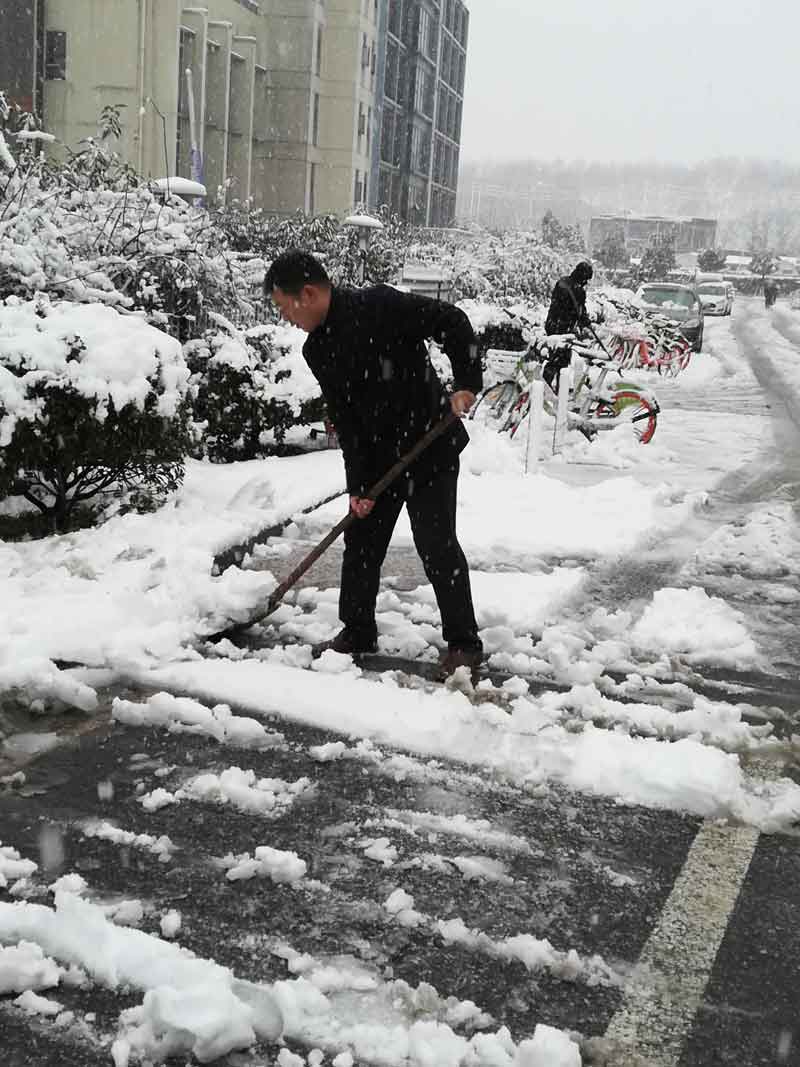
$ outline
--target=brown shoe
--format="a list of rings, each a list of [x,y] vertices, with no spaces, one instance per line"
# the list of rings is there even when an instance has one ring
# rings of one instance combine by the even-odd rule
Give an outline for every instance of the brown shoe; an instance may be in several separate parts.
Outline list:
[[[350,630],[345,626],[333,639],[312,646],[312,657],[317,660],[325,651],[330,650],[343,654],[347,654],[356,657],[377,652],[377,636],[366,636],[358,632]]]
[[[460,667],[468,667],[473,678],[478,672],[483,660],[483,652],[478,649],[464,649],[450,646],[447,651],[441,655],[439,663],[439,672],[442,679],[448,678]]]

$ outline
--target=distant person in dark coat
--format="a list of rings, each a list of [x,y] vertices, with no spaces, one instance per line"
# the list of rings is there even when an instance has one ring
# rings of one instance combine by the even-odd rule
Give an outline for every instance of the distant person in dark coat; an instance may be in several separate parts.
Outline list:
[[[271,263],[263,287],[287,321],[309,332],[302,352],[320,387],[342,448],[351,510],[360,519],[345,531],[339,612],[344,627],[334,639],[314,649],[318,655],[326,648],[359,656],[377,649],[375,609],[381,568],[399,513],[406,504],[415,544],[436,596],[448,649],[441,659],[444,676],[463,664],[475,670],[483,654],[472,602],[468,564],[456,536],[456,501],[459,455],[468,442],[467,432],[458,420],[419,457],[402,477],[374,501],[367,497],[368,489],[434,425],[450,411],[466,415],[482,386],[482,372],[473,330],[466,315],[451,304],[405,293],[385,285],[356,290],[333,287],[322,265],[308,253],[290,249]],[[430,362],[425,341],[435,339],[450,360],[456,385],[448,397]]]
[[[586,308],[586,286],[593,275],[593,266],[587,261],[582,261],[576,265],[570,275],[559,279],[553,289],[550,306],[545,323],[545,331],[548,336],[573,333],[589,324]],[[571,357],[571,348],[567,345],[552,350],[544,366],[543,377],[552,388],[556,388],[558,376],[561,369],[569,365]]]
[[[773,280],[767,279],[764,283],[764,288],[765,306],[768,308],[774,305],[777,299],[778,293],[778,286]]]

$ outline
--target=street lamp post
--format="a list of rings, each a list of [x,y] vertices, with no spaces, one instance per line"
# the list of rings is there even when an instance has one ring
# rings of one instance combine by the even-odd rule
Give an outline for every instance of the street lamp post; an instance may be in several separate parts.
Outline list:
[[[360,260],[359,275],[360,284],[364,283],[366,276],[366,263],[368,250],[373,231],[383,229],[383,223],[375,217],[363,214],[355,214],[344,219],[343,225],[357,229],[358,234],[359,256]]]

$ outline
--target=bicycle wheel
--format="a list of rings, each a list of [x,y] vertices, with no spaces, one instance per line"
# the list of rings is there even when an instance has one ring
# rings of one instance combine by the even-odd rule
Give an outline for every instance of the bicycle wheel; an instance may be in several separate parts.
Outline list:
[[[470,413],[470,419],[497,431],[502,432],[508,428],[512,413],[521,395],[521,389],[514,380],[506,380],[497,383],[483,392]]]
[[[676,377],[683,370],[687,367],[691,358],[691,349],[687,342],[679,342],[670,346],[663,358],[658,364],[658,373],[668,377]]]
[[[510,437],[513,438],[528,412],[529,404],[529,391],[525,390],[520,393],[519,397],[512,408],[507,422],[505,427],[509,432]]]
[[[639,442],[645,445],[651,441],[656,429],[658,408],[650,397],[632,387],[616,390],[612,402],[600,401],[592,416],[599,420],[614,419],[617,424],[630,424]]]

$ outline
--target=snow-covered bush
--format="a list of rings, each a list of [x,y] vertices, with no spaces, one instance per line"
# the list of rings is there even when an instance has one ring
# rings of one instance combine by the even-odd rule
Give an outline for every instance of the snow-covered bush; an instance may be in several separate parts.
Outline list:
[[[182,340],[201,335],[209,308],[240,322],[256,321],[252,280],[236,256],[229,255],[226,236],[212,223],[209,212],[191,207],[177,197],[158,195],[101,143],[89,142],[83,150],[57,162],[32,153],[11,172],[0,170],[0,300],[12,295],[27,299],[40,292],[72,301],[146,310],[149,321]]]
[[[287,430],[293,425],[318,421],[322,416],[322,403],[317,384],[302,358],[301,349],[305,334],[291,327],[265,325],[241,332],[229,326],[227,330],[210,330],[204,338],[187,343],[184,350],[187,363],[192,373],[191,390],[194,421],[200,430],[193,451],[194,456],[218,462],[251,459],[266,454],[284,441]]]
[[[587,300],[587,311],[592,322],[599,324],[629,323],[642,318],[641,303],[633,290],[609,286],[590,290]]]
[[[467,315],[474,330],[479,349],[484,354],[489,348],[513,351],[521,351],[526,348],[530,337],[530,325],[538,318],[543,321],[544,309],[540,307],[538,316],[533,308],[511,307],[507,308],[490,302],[468,299],[460,301],[459,306]]]
[[[76,507],[107,491],[131,493],[134,506],[148,506],[180,484],[188,444],[186,398],[189,374],[178,342],[135,315],[124,315],[104,305],[78,305],[41,298],[29,302],[12,296],[0,305],[0,499],[19,495],[50,518],[57,532],[66,530]]]
[[[408,258],[421,263],[435,263],[453,279],[453,293],[456,300],[484,300],[506,306],[523,301],[530,304],[548,303],[557,278],[569,273],[579,257],[560,249],[554,249],[543,243],[540,234],[533,232],[519,232],[496,235],[485,232],[469,233],[440,231],[436,239],[416,240],[407,247]]]
[[[307,216],[299,213],[289,218],[277,218],[237,201],[228,206],[221,207],[213,213],[214,224],[227,239],[233,252],[255,255],[266,265],[288,248],[298,248],[316,255],[323,262],[334,283],[353,286],[359,285],[361,262],[357,231],[335,215]],[[368,284],[394,281],[401,273],[406,247],[413,231],[404,220],[384,209],[378,213],[384,228],[372,230],[365,265],[365,277]]]

